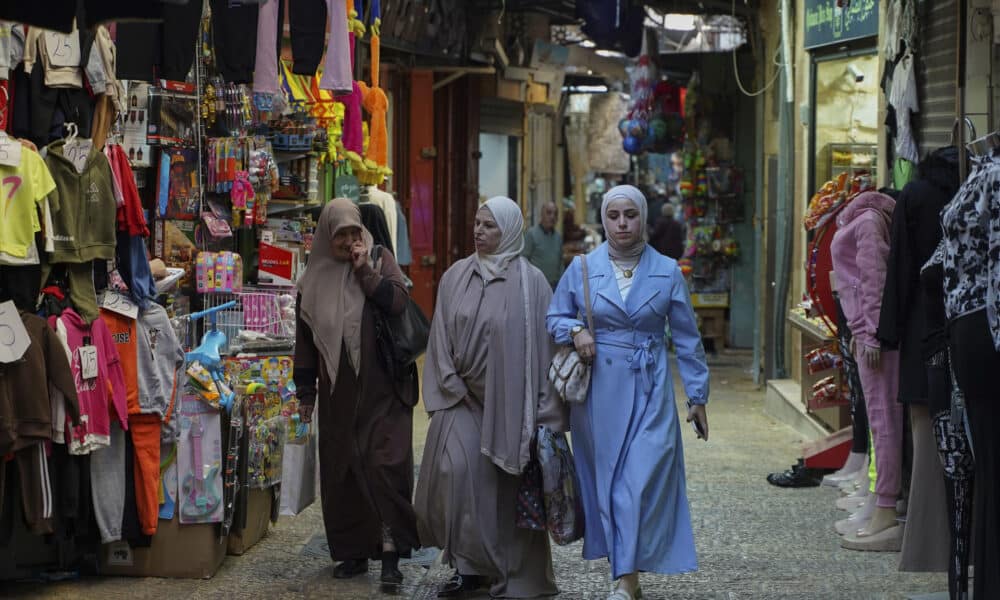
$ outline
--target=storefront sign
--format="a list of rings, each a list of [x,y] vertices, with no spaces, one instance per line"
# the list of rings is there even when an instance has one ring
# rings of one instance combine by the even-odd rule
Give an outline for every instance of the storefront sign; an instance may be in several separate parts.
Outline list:
[[[259,247],[259,283],[265,285],[294,286],[294,279],[296,258],[294,252],[288,249],[268,244],[261,243]]]
[[[848,2],[838,2],[838,0],[805,0],[805,25],[804,48],[811,49],[879,35],[878,34],[879,16],[879,0],[852,0]],[[837,6],[841,3],[845,6]]]

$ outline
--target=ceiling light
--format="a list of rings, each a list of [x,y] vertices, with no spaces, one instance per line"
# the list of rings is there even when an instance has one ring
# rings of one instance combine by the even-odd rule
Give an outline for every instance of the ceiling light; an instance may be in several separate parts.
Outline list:
[[[663,27],[669,30],[684,31],[692,31],[696,29],[696,16],[689,14],[668,14],[664,16]]]
[[[626,55],[620,52],[611,50],[600,49],[595,51],[596,55],[609,58],[624,58]]]
[[[596,44],[591,40],[587,39],[580,42],[579,46],[586,48],[592,48],[596,47]]]

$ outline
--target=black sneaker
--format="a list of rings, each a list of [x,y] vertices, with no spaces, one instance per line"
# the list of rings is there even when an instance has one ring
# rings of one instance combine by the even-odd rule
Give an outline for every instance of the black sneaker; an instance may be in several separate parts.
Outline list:
[[[820,485],[824,472],[820,470],[811,469],[804,466],[803,460],[799,459],[798,463],[785,472],[777,473],[772,473],[767,476],[767,482],[778,487],[789,488],[795,488],[816,487]]]

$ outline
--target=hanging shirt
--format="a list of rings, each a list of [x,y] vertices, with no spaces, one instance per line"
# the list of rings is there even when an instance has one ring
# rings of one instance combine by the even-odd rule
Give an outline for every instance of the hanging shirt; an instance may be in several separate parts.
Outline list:
[[[918,98],[913,55],[908,51],[900,61],[893,72],[892,84],[889,95],[889,103],[895,110],[897,129],[895,145],[896,157],[905,159],[914,164],[919,163],[919,150],[913,135],[912,122],[912,113],[919,112]]]
[[[950,320],[985,308],[995,347],[1000,351],[1000,256],[997,251],[1000,246],[1000,198],[996,192],[1000,187],[1000,162],[993,156],[974,159],[975,167],[952,201],[942,210],[941,218],[944,235],[943,244],[943,264],[946,314]]]
[[[34,243],[34,234],[41,230],[38,210],[44,208],[44,201],[47,195],[55,189],[56,185],[45,163],[37,153],[22,147],[20,164],[16,167],[0,166],[0,252],[8,254],[15,258],[27,258],[30,248]]]

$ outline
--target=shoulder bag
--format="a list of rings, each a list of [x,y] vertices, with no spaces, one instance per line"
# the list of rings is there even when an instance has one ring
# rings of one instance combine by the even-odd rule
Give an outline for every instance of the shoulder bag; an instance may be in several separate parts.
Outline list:
[[[384,365],[393,379],[401,379],[411,374],[411,367],[426,350],[430,331],[430,323],[412,297],[408,296],[405,310],[399,315],[389,315],[380,310],[375,311],[377,350]],[[380,266],[382,247],[377,245],[372,252],[378,266]]]
[[[553,357],[548,373],[548,379],[565,402],[576,404],[585,402],[589,389],[591,377],[591,366],[584,362],[572,345],[562,347]],[[591,335],[595,337],[592,312],[590,304],[590,290],[586,256],[581,254],[581,262],[585,311],[588,329]]]

